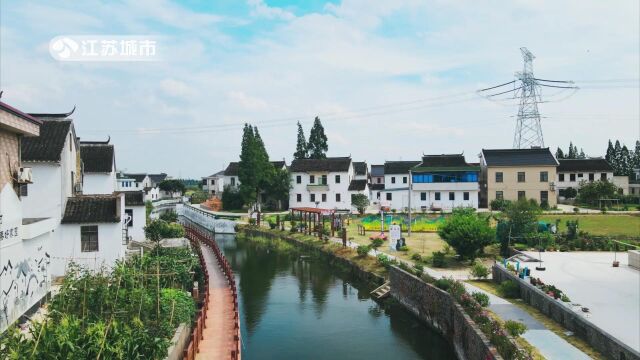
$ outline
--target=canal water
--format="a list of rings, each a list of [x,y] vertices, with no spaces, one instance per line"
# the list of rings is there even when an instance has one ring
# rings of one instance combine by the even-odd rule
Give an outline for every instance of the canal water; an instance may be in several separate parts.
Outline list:
[[[326,262],[291,247],[275,249],[264,243],[255,242],[241,236],[217,235],[216,239],[233,267],[239,292],[239,303],[243,342],[242,359],[456,359],[451,346],[433,330],[423,325],[397,304],[387,301],[383,307],[369,297],[370,288],[352,278],[344,272],[329,266]]]

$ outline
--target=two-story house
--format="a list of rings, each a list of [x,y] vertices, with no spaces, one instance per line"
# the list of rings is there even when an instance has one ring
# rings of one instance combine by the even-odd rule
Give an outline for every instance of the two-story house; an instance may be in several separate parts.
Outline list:
[[[116,177],[115,150],[113,145],[107,140],[106,142],[94,141],[80,141],[80,153],[83,166],[82,194],[112,194],[117,190]]]
[[[481,199],[490,204],[493,199],[503,199],[513,201],[524,199],[533,199],[540,204],[545,202],[552,207],[557,204],[556,187],[556,174],[559,163],[548,148],[532,148],[530,149],[483,149],[480,155],[481,177],[480,181],[481,189]]]
[[[603,158],[590,158],[588,159],[558,159],[559,165],[557,169],[557,174],[556,189],[559,196],[563,196],[566,189],[571,188],[578,190],[582,182],[605,181],[613,182],[614,175],[612,166]]]
[[[409,208],[409,170],[420,163],[420,161],[386,161],[384,165],[384,190],[373,190],[377,198],[377,192],[379,191],[381,195],[379,201],[383,206],[402,211]]]
[[[230,162],[228,166],[223,170],[209,176],[202,178],[202,188],[211,196],[220,196],[226,187],[230,187],[234,188],[240,185],[238,174],[239,172],[239,162]],[[283,161],[272,161],[270,162],[276,170],[286,170],[287,168],[286,161],[282,160]]]
[[[465,207],[478,208],[480,166],[467,163],[463,154],[444,154],[442,155],[423,155],[421,163],[411,168],[412,182],[411,186],[412,190],[411,208],[423,210],[431,209],[448,210],[459,207]]]
[[[355,171],[350,157],[331,157],[323,159],[297,159],[292,161],[290,168],[292,188],[290,192],[289,207],[309,207],[352,211],[351,202],[351,194],[362,192],[366,190],[348,190],[355,179]],[[354,189],[358,188],[356,184],[352,184]]]
[[[32,169],[28,168],[21,160],[21,143],[27,139],[31,139],[39,135],[42,121],[0,101],[0,175],[0,333],[16,321],[45,297],[50,290],[51,282],[50,268],[51,258],[51,236],[56,226],[55,220],[47,217],[30,217],[24,213],[24,200],[29,187],[36,181],[43,181],[33,177]]]
[[[370,192],[370,200],[372,204],[378,204],[381,199],[381,192],[385,189],[384,182],[385,178],[384,173],[384,165],[371,165],[369,186]]]
[[[224,177],[225,171],[223,170],[214,174],[202,178],[202,189],[209,194],[210,197],[216,196],[220,196],[224,190]]]

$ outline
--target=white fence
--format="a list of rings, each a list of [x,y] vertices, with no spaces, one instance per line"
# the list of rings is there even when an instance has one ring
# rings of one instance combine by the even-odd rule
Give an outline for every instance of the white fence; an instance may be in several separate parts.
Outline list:
[[[214,215],[210,213],[188,204],[176,204],[176,210],[177,214],[184,217],[217,234],[235,234],[235,221],[224,219],[216,219]]]

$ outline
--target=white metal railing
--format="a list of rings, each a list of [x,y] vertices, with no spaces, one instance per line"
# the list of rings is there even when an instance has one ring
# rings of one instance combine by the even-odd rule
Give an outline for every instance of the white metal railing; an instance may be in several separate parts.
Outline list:
[[[186,218],[215,233],[222,233],[231,234],[235,233],[235,227],[236,223],[234,221],[226,219],[218,219],[214,214],[195,207],[189,204],[179,204],[175,206],[177,214]]]

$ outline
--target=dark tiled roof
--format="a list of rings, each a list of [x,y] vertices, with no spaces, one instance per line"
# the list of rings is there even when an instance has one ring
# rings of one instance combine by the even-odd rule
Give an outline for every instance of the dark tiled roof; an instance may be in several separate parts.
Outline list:
[[[237,162],[230,162],[226,169],[225,168],[224,175],[227,176],[238,176],[239,168],[239,163]]]
[[[384,174],[401,174],[408,173],[410,168],[414,167],[420,163],[420,161],[387,161],[384,165]]]
[[[385,165],[371,165],[371,175],[374,176],[384,176],[384,171]]]
[[[480,167],[467,164],[463,154],[444,154],[440,155],[424,155],[420,164],[413,168],[413,171],[418,172],[448,171],[480,171]]]
[[[90,173],[110,173],[114,168],[114,146],[105,144],[96,145],[92,144],[85,144],[81,143],[80,152],[81,157],[84,167],[84,171]]]
[[[109,196],[86,195],[82,196],[71,197],[67,199],[64,215],[61,222],[64,223],[114,223],[120,221],[117,203],[120,199],[116,196],[109,195]]]
[[[215,176],[225,175],[225,170],[222,170],[210,175],[205,178],[217,177]]]
[[[482,152],[485,160],[488,166],[557,166],[558,164],[555,158],[548,148],[533,148],[531,149],[483,149]]]
[[[148,174],[148,175],[150,179],[153,184],[158,184],[167,178],[167,174],[165,173],[161,173],[159,174]]]
[[[141,182],[146,178],[147,174],[124,174],[124,177],[128,178],[132,178],[137,182]]]
[[[144,200],[144,196],[143,191],[130,191],[126,192],[122,192],[125,194],[125,205],[128,206],[141,206],[145,205]]]
[[[367,171],[367,163],[365,162],[353,162],[354,170],[355,174],[358,175],[366,175]]]
[[[365,189],[367,185],[367,181],[366,179],[362,179],[360,180],[352,180],[349,185],[348,190],[349,191],[360,191],[365,190]]]
[[[277,169],[281,169],[286,166],[286,162],[284,161],[271,161],[271,164]]]
[[[612,172],[613,170],[612,166],[603,158],[594,158],[590,159],[560,159],[558,160],[560,164],[557,170],[558,172],[575,171],[603,171]]]
[[[385,184],[383,183],[378,184],[376,183],[371,183],[373,184],[369,184],[370,189],[373,190],[384,190],[385,188]]]
[[[45,161],[56,162],[60,161],[60,157],[72,123],[70,120],[51,120],[44,121],[40,127],[40,135],[37,137],[26,137],[21,140],[21,155],[23,161]]]
[[[331,172],[347,172],[351,163],[351,157],[330,157],[332,158],[320,159],[296,159],[292,161],[290,168],[291,172],[310,172],[314,171]]]

